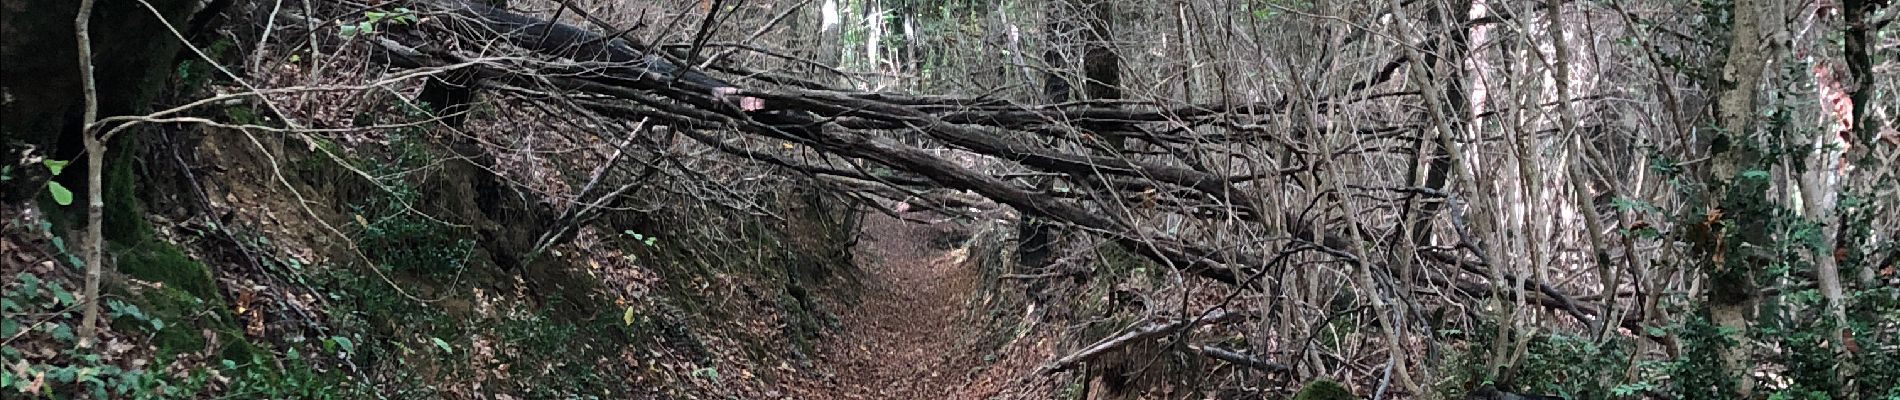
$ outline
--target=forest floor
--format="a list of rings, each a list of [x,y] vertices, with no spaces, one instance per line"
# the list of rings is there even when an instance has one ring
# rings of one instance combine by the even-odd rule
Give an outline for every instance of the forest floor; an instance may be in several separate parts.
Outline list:
[[[1051,382],[1033,369],[1053,351],[1053,342],[1039,336],[1021,337],[999,349],[987,349],[977,344],[985,325],[971,311],[978,284],[978,272],[967,247],[944,248],[944,239],[950,235],[951,224],[918,224],[874,214],[863,219],[863,237],[857,246],[857,261],[863,272],[856,298],[837,301],[833,308],[844,326],[822,339],[810,378],[788,387],[787,398],[846,398],[850,400],[871,400],[875,398],[1049,398]]]
[[[862,270],[861,290],[855,300],[836,305],[842,327],[820,342],[818,378],[792,389],[794,399],[912,399],[989,398],[1000,393],[1019,392],[1028,380],[1020,379],[1031,373],[1029,368],[985,361],[983,355],[971,349],[972,338],[980,328],[967,311],[978,282],[977,269],[968,260],[968,248],[940,249],[938,240],[948,234],[946,226],[907,222],[881,215],[866,216],[856,256]]]
[[[932,239],[944,234],[937,226],[900,221],[883,215],[866,216],[863,236],[855,254],[863,273],[860,291],[854,304],[839,304],[836,309],[843,326],[820,342],[820,359],[830,368],[799,397],[815,399],[863,399],[942,398],[961,387],[973,357],[957,350],[963,332],[964,307],[976,284],[976,271],[964,261],[965,249],[943,250],[933,248]]]

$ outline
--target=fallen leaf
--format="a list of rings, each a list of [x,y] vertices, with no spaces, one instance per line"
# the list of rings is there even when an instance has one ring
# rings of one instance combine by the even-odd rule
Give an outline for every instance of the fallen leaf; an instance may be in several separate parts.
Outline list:
[[[36,372],[34,379],[29,382],[26,386],[20,389],[20,392],[27,393],[39,393],[45,382],[45,371]]]
[[[245,314],[249,309],[249,304],[253,301],[255,294],[254,292],[241,287],[237,289],[238,293],[235,310],[237,314]]]

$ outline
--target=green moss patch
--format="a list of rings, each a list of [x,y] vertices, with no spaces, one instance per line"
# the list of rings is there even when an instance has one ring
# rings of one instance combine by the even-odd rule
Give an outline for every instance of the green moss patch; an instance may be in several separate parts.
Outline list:
[[[1336,381],[1321,379],[1310,382],[1306,385],[1294,396],[1294,400],[1351,400],[1356,399],[1348,389]]]
[[[106,240],[119,243],[137,243],[152,237],[152,228],[146,223],[143,210],[137,197],[137,179],[134,172],[136,158],[133,149],[138,148],[138,140],[120,140],[117,147],[108,151],[113,153],[103,177],[104,183],[102,196],[105,200],[105,207],[103,211],[104,236]]]
[[[120,271],[133,278],[162,284],[166,288],[177,289],[187,294],[203,299],[219,299],[217,284],[206,265],[191,258],[178,248],[168,243],[157,241],[147,241],[138,245],[121,251],[118,257]]]

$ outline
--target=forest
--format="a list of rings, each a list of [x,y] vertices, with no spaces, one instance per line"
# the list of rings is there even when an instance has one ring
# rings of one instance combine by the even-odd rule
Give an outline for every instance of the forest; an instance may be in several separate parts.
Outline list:
[[[0,399],[1464,399],[1900,399],[1900,23],[1889,0],[0,0]]]

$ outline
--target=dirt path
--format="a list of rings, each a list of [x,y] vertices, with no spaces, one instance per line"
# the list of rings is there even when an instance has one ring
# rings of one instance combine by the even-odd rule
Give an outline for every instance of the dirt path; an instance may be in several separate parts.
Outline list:
[[[974,357],[958,349],[964,324],[964,306],[976,283],[975,271],[962,262],[965,255],[962,250],[943,251],[930,248],[932,239],[941,233],[936,227],[899,221],[880,215],[865,217],[865,234],[857,255],[865,274],[858,304],[841,304],[838,309],[844,327],[821,343],[821,357],[832,373],[802,392],[802,399],[940,399],[961,389]]]

